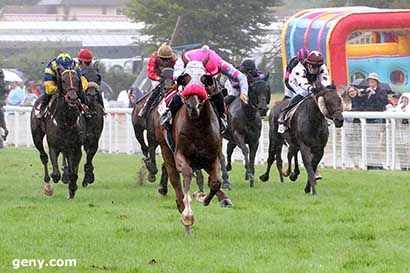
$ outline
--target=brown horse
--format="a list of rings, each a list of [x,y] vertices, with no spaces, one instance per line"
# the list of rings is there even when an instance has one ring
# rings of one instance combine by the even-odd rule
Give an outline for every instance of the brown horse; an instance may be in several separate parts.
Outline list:
[[[52,162],[53,170],[51,177],[55,184],[60,180],[61,176],[58,165],[58,157],[61,152],[67,161],[67,173],[69,180],[69,199],[74,198],[77,189],[78,169],[82,154],[81,149],[82,145],[80,119],[80,109],[78,93],[80,89],[80,79],[75,70],[65,70],[61,72],[61,78],[59,82],[59,91],[53,96],[49,114],[45,117],[41,119],[37,118],[35,113],[39,102],[42,97],[38,99],[31,113],[31,130],[34,144],[40,153],[40,158],[44,168],[44,193],[50,197],[53,193],[53,188],[48,171],[48,157],[44,149],[43,142],[44,136],[46,136],[49,149],[49,154]]]
[[[316,179],[315,174],[318,165],[323,156],[324,150],[327,143],[329,134],[327,120],[332,120],[337,128],[343,126],[342,103],[335,87],[333,86],[324,87],[318,80],[315,84],[318,92],[313,96],[311,96],[302,101],[296,110],[290,123],[290,128],[283,134],[277,133],[278,125],[277,119],[280,111],[283,107],[285,103],[279,103],[274,106],[272,110],[272,115],[270,119],[270,139],[268,163],[266,173],[260,177],[265,181],[269,178],[269,174],[271,166],[276,159],[277,161],[277,166],[282,181],[282,168],[281,151],[284,139],[289,145],[288,161],[293,157],[296,159],[297,151],[301,152],[304,165],[308,174],[308,179],[305,189],[305,193],[317,194],[316,189]]]
[[[165,94],[174,87],[173,72],[173,68],[165,68],[161,73],[161,78],[159,88],[161,88],[161,95],[157,102],[155,102],[151,110],[148,114],[146,118],[139,116],[138,114],[148,99],[151,93],[149,93],[139,100],[134,107],[132,114],[132,122],[136,138],[141,147],[142,152],[145,157],[144,160],[145,166],[149,172],[148,179],[151,182],[155,182],[158,171],[156,161],[156,149],[159,145],[155,134],[155,122],[154,118],[157,112],[158,104],[163,95]],[[168,191],[168,177],[165,166],[163,164],[161,171],[162,171],[160,183],[160,187],[157,191],[162,195],[166,195]],[[200,191],[203,192],[203,176],[199,169],[196,173],[196,180]],[[144,138],[144,134],[145,130],[147,134],[147,144]]]
[[[224,193],[220,190],[222,182],[221,173],[221,166],[219,158],[221,153],[222,139],[220,132],[218,119],[209,100],[208,99],[202,100],[195,94],[186,97],[182,97],[184,104],[179,110],[176,115],[173,122],[173,132],[175,147],[175,157],[171,150],[166,143],[166,130],[159,125],[159,115],[157,114],[155,118],[157,126],[156,133],[161,149],[162,154],[169,177],[176,194],[176,199],[177,207],[181,214],[181,221],[185,227],[188,234],[191,232],[191,228],[194,222],[193,212],[191,206],[190,186],[193,170],[204,169],[209,173],[208,184],[210,188],[210,193],[206,194],[197,194],[196,197],[202,203],[207,206],[216,194],[221,205],[227,207],[231,207],[232,203]],[[180,177],[179,173],[182,173],[184,182],[184,189],[181,188]]]

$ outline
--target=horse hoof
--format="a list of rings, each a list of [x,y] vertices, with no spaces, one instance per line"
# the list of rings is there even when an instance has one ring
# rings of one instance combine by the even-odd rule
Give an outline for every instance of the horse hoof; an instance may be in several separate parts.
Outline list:
[[[69,191],[68,201],[69,200],[70,200],[74,199],[75,195],[75,191]]]
[[[59,174],[51,174],[52,179],[54,183],[58,183],[60,181],[61,177],[61,175]]]
[[[88,186],[87,182],[83,181],[82,184],[82,185],[84,188]]]
[[[316,175],[315,178],[316,181],[321,180],[322,180],[322,176],[320,175]]]
[[[265,182],[269,180],[269,178],[268,174],[264,174],[260,176],[259,179],[263,182]]]
[[[288,172],[284,172],[286,173],[282,173],[282,175],[285,177],[287,177],[291,174]]]
[[[67,174],[64,172],[62,176],[62,181],[64,184],[68,184],[70,182],[68,174]]]
[[[193,195],[197,200],[198,201],[206,206],[210,203],[206,204],[205,203],[206,193],[202,192],[194,192]]]
[[[220,201],[220,206],[226,208],[232,208],[233,206],[233,204],[231,200],[229,199],[224,199]]]
[[[305,188],[304,190],[306,194],[310,193],[311,189],[310,191],[310,186],[309,188]]]
[[[91,172],[86,172],[84,178],[83,183],[82,183],[84,187],[84,184],[89,185],[87,184],[92,184],[94,182],[95,178],[94,174]]]
[[[226,171],[228,172],[232,170],[232,168],[231,164],[228,163],[226,166]]]
[[[254,181],[252,178],[250,181],[250,188],[253,188],[255,185]]]
[[[47,196],[52,196],[53,194],[53,185],[50,183],[44,183],[44,188],[43,186],[44,194]]]
[[[156,180],[156,175],[151,173],[149,174],[148,175],[148,181],[152,183],[154,183]]]
[[[298,176],[297,174],[293,173],[291,173],[289,177],[289,179],[293,182],[295,182],[297,180]]]
[[[167,189],[161,188],[159,188],[158,191],[161,195],[166,196],[167,194]]]
[[[223,183],[222,188],[222,189],[227,190],[231,190],[231,185],[228,181],[227,183]]]

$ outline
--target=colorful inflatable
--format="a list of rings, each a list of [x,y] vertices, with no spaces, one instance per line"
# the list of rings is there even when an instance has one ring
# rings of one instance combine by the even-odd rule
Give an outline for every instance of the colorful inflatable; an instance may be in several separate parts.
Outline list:
[[[410,10],[393,10],[364,7],[344,7],[342,8],[314,9],[303,10],[291,17],[286,23],[282,32],[281,41],[283,64],[284,68],[289,59],[296,55],[296,51],[300,48],[305,47],[311,50],[318,50],[324,54],[333,81],[339,89],[341,84],[345,84],[359,78],[365,78],[369,73],[374,72],[378,73],[382,82],[389,84],[394,91],[410,91]],[[355,37],[359,38],[365,34],[371,35],[366,43],[354,43]]]

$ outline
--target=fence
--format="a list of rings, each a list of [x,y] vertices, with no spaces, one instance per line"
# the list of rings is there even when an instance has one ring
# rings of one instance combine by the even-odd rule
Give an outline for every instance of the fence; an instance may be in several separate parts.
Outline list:
[[[330,124],[329,129],[329,139],[321,165],[336,168],[357,168],[366,169],[370,167],[388,169],[410,169],[410,128],[409,123],[410,113],[366,112],[344,112],[345,122],[343,127],[339,129]],[[100,152],[116,153],[141,154],[141,150],[135,138],[131,121],[131,115],[132,109],[116,108],[107,109],[104,128],[99,147]],[[29,147],[33,146],[30,130],[30,117],[31,107],[10,107],[6,108],[6,122],[10,133],[5,144],[10,146],[21,147]],[[267,160],[269,143],[269,124],[264,120],[259,147],[256,157],[256,163],[263,163]],[[242,154],[237,147],[233,155],[233,160],[243,160]],[[365,123],[366,119],[386,119],[386,123]],[[224,152],[226,146],[224,141]],[[286,153],[286,147],[283,152]]]

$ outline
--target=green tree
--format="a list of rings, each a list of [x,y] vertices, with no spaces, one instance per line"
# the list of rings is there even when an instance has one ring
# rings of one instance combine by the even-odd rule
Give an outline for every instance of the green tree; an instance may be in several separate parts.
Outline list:
[[[242,56],[248,53],[254,48],[259,45],[266,31],[264,27],[274,20],[272,7],[280,4],[280,0],[228,0],[224,1],[216,0],[158,0],[154,1],[146,0],[131,0],[128,5],[126,11],[128,16],[134,20],[140,22],[144,22],[146,25],[142,32],[151,37],[149,42],[157,45],[162,42],[169,40],[173,32],[178,16],[180,16],[180,21],[179,26],[174,38],[173,45],[179,45],[197,43],[206,43],[212,47],[222,50],[230,56]]]

